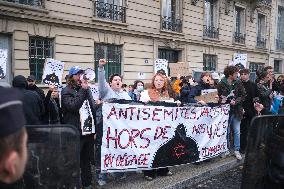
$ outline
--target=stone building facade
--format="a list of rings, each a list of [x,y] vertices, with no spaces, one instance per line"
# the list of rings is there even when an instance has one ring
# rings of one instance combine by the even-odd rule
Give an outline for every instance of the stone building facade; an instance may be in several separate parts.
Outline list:
[[[157,58],[166,58],[170,63],[181,62],[189,63],[190,73],[204,70],[222,72],[224,67],[232,61],[235,53],[243,53],[248,55],[248,67],[253,71],[259,69],[265,65],[272,65],[277,73],[283,73],[284,53],[284,0],[167,0],[61,0],[0,0],[0,48],[8,50],[7,77],[0,81],[11,83],[13,76],[20,74],[27,76],[33,73],[40,82],[45,58],[52,58],[66,62],[65,75],[71,66],[78,65],[84,68],[96,68],[100,58],[106,58],[108,62],[106,69],[108,76],[114,72],[123,74],[125,84],[131,83],[142,75],[145,82],[149,82],[154,72],[153,63]]]

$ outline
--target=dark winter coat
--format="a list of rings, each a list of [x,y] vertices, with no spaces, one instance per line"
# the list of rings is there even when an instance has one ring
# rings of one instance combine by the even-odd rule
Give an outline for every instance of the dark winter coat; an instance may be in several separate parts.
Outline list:
[[[201,91],[204,90],[208,89],[212,89],[212,87],[207,83],[202,82],[204,81],[200,81],[199,84],[193,87],[192,88],[189,93],[188,98],[188,102],[191,103],[197,103],[197,100],[194,99],[194,97],[199,96],[201,95]]]
[[[26,90],[27,84],[26,78],[24,76],[18,75],[13,80],[13,87],[17,88],[21,90],[23,94],[23,100],[22,98],[23,104],[23,108],[26,120],[26,124],[29,125],[37,125],[42,124],[42,121],[44,113],[44,105],[42,100],[39,95],[35,92],[34,91]]]
[[[64,124],[69,124],[74,125],[82,134],[81,127],[80,116],[79,111],[83,104],[84,100],[89,100],[93,115],[94,115],[95,111],[95,103],[92,97],[91,92],[89,89],[84,89],[79,87],[75,88],[71,88],[69,85],[64,88],[63,89],[61,93],[62,97],[61,98],[62,105],[63,121]]]
[[[258,94],[259,96],[260,102],[264,107],[264,108],[261,113],[264,114],[270,114],[271,104],[272,102],[269,96],[272,92],[272,90],[268,88],[269,87],[265,84],[257,83]]]
[[[183,103],[189,103],[189,98],[188,97],[190,92],[192,88],[189,84],[188,86],[183,86],[180,91],[180,101]]]
[[[247,81],[242,81],[242,83],[244,87],[246,92],[246,96],[243,103],[243,107],[245,111],[244,116],[244,117],[249,118],[251,118],[258,114],[257,113],[254,107],[254,98],[258,97],[257,85],[253,82],[249,80]]]
[[[35,92],[40,96],[40,97],[44,102],[45,96],[44,91],[35,85],[31,85],[33,86],[29,85],[28,84],[27,89]]]
[[[235,105],[231,105],[230,108],[230,114],[234,114],[235,116],[241,120],[243,117],[243,112],[244,114],[243,107],[243,103],[245,99],[246,95],[246,92],[244,87],[241,82],[240,80],[233,81],[231,85],[228,83],[227,78],[223,78],[218,84],[217,86],[218,94],[219,97],[223,96],[227,96],[232,92],[230,91],[234,90],[234,99],[236,103]],[[220,99],[221,101],[221,98]]]

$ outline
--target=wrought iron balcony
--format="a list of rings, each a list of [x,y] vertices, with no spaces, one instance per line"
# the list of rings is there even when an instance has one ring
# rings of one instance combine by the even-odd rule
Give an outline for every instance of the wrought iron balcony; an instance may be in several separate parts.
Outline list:
[[[271,6],[272,4],[272,0],[257,0],[258,4],[263,4],[264,5]]]
[[[37,7],[43,7],[43,1],[45,0],[3,0],[1,1],[8,2],[18,4],[27,5]]]
[[[163,18],[162,16],[162,30],[168,30],[176,32],[182,32],[182,20],[180,19],[176,19],[169,17],[164,16]]]
[[[219,37],[219,28],[214,27],[210,26],[208,26],[204,25],[203,28],[203,36],[206,37],[218,39]]]
[[[263,37],[258,36],[257,39],[257,41],[256,46],[260,48],[265,48],[266,46],[266,39]]]
[[[95,15],[96,17],[105,19],[113,21],[117,21],[125,23],[126,21],[126,7],[122,6],[115,5],[113,4],[96,1],[95,2]]]
[[[284,40],[278,39],[276,39],[276,49],[279,50],[284,51]]]
[[[245,44],[246,34],[235,32],[234,35],[234,42],[236,43]]]

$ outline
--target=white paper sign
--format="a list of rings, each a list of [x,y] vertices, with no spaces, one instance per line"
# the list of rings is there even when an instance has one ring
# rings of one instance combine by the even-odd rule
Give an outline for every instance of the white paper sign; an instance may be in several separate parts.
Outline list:
[[[112,103],[105,103],[102,108],[103,118],[103,133],[101,151],[101,172],[131,171],[139,169],[144,170],[161,167],[165,167],[182,164],[190,162],[196,162],[211,158],[227,151],[227,131],[230,106],[227,104],[214,107],[204,106],[206,107],[196,107],[192,106],[184,107],[175,107],[155,106],[135,105]]]
[[[154,64],[154,72],[157,73],[157,71],[162,70],[164,70],[167,76],[168,76],[168,61],[165,59],[157,59]]]
[[[234,56],[233,65],[236,66],[240,67],[240,69],[243,69],[247,67],[247,54],[243,54],[235,53]]]
[[[90,134],[95,133],[94,119],[92,113],[89,102],[88,100],[85,100],[82,106],[79,111],[80,115],[81,127],[82,135],[86,135]]]
[[[92,93],[92,96],[94,100],[98,100],[99,98],[99,86],[95,84],[91,85],[90,84],[90,89]]]
[[[8,50],[6,49],[0,49],[0,79],[1,79],[5,78],[6,74],[7,64]]]
[[[60,61],[52,59],[47,59],[46,62],[44,69],[43,75],[42,78],[42,83],[49,85],[54,84],[52,85],[58,86],[62,84],[62,77],[64,69],[64,63]]]
[[[206,94],[218,92],[217,89],[207,89],[205,90],[201,90],[201,95],[205,95]]]

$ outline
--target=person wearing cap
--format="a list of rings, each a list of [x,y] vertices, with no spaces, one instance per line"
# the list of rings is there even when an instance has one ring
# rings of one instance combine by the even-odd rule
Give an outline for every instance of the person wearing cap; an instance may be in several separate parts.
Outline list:
[[[40,96],[43,101],[44,101],[45,97],[44,91],[38,87],[37,87],[35,83],[36,81],[36,80],[35,76],[31,75],[27,77],[27,84],[28,82],[27,89],[33,91],[34,91]]]
[[[24,172],[27,161],[27,135],[25,127],[25,117],[23,111],[22,100],[21,102],[22,94],[18,90],[11,88],[1,88],[0,91],[0,154],[0,188],[8,188],[9,184],[11,184],[15,182],[21,178]]]
[[[95,115],[95,103],[92,97],[92,95],[88,85],[88,81],[81,79],[84,72],[79,66],[73,66],[69,71],[69,75],[67,80],[67,84],[65,88],[63,88],[61,95],[62,95],[61,99],[63,118],[63,124],[70,124],[75,126],[81,134],[80,139],[80,156],[81,178],[83,189],[89,189],[93,188],[92,185],[91,162],[93,162],[94,154],[94,134],[86,135],[82,135],[80,116],[79,111],[83,104],[85,100],[89,101],[91,108],[92,114]]]
[[[17,75],[19,76],[15,76],[12,82],[12,86],[15,88],[19,89],[22,92],[23,96],[22,103],[23,101],[23,107],[27,125],[38,125],[42,123],[43,118],[45,111],[44,107],[44,103],[42,99],[40,97],[35,91],[27,90],[27,81],[25,77],[21,75]]]

